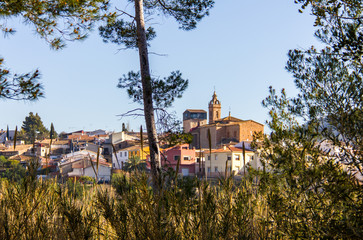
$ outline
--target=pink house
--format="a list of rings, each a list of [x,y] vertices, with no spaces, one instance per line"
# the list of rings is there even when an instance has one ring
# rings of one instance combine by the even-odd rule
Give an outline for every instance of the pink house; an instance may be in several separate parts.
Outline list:
[[[178,172],[184,176],[188,176],[195,175],[195,166],[196,162],[195,157],[195,149],[191,149],[189,148],[189,144],[181,144],[162,150],[161,153],[161,165],[165,168],[170,167],[176,170],[178,162],[179,161],[180,161],[179,170]]]

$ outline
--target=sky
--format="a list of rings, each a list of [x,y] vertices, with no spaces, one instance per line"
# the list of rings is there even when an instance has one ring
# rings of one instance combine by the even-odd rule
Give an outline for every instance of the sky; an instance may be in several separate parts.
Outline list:
[[[245,120],[251,119],[264,124],[269,119],[268,112],[261,104],[262,100],[268,96],[268,89],[270,85],[278,90],[285,88],[289,97],[297,94],[293,77],[285,69],[289,49],[304,48],[319,44],[314,37],[314,18],[307,12],[300,14],[294,0],[261,0],[257,1],[237,0],[218,0],[208,16],[200,22],[195,30],[185,31],[178,29],[178,24],[170,17],[156,17],[150,22],[157,32],[157,36],[151,43],[150,52],[157,53],[150,55],[151,70],[153,75],[163,77],[175,70],[180,70],[185,78],[189,80],[189,86],[181,99],[177,99],[168,111],[176,113],[181,121],[183,112],[187,109],[203,109],[207,111],[214,89],[222,105],[222,116],[227,116],[230,110],[232,116]],[[26,116],[31,112],[38,113],[47,128],[53,122],[56,132],[103,129],[110,131],[120,131],[123,123],[129,124],[132,129],[137,131],[140,125],[145,126],[143,118],[120,118],[119,115],[133,109],[143,107],[131,101],[124,89],[117,88],[118,79],[131,70],[137,71],[139,67],[138,53],[134,50],[122,50],[120,46],[109,43],[103,43],[96,28],[85,41],[67,43],[67,47],[59,51],[51,50],[48,44],[34,33],[33,26],[24,24],[21,18],[7,19],[7,25],[15,28],[17,32],[13,35],[0,38],[0,56],[4,58],[6,66],[15,72],[24,73],[39,69],[41,73],[41,81],[44,85],[45,97],[35,102],[0,100],[0,129],[20,127]],[[125,10],[134,11],[129,5]]]

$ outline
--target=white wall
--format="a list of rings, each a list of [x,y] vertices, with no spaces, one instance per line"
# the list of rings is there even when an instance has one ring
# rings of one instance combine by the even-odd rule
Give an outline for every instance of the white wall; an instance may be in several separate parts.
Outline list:
[[[102,179],[108,181],[110,181],[111,175],[111,167],[100,165],[99,164],[98,173],[98,180]],[[92,167],[91,166],[84,169],[84,176],[89,176],[95,178],[96,176],[94,171]]]
[[[116,158],[114,153],[112,156],[112,167],[115,169],[122,169],[122,165],[124,165],[127,161],[129,157],[128,156],[128,151],[121,151],[123,150],[116,152],[117,158]],[[118,159],[118,163],[117,161]]]

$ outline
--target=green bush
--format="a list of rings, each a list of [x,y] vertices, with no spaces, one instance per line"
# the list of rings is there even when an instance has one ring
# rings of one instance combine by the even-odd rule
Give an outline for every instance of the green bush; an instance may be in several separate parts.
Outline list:
[[[0,178],[3,178],[18,182],[25,177],[26,173],[26,169],[18,162],[20,161],[13,160],[9,160],[4,157],[5,156],[0,156]]]

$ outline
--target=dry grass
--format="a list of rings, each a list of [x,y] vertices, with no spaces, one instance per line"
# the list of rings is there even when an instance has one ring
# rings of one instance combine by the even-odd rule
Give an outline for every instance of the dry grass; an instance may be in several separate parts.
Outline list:
[[[164,187],[158,194],[154,194],[148,182],[148,177],[142,174],[134,174],[131,178],[124,176],[114,178],[113,187],[108,187],[97,185],[90,187],[74,182],[60,184],[55,181],[38,181],[29,176],[20,183],[14,183],[2,180],[0,188],[0,239],[249,239],[294,238],[290,231],[308,231],[303,228],[310,225],[288,225],[291,219],[279,220],[278,214],[271,209],[271,196],[262,192],[254,185],[252,180],[244,180],[236,183],[232,177],[225,179],[220,179],[219,184],[213,185],[193,179],[176,179],[165,177]],[[317,232],[315,236],[324,236]],[[296,219],[295,223],[302,220]],[[313,223],[310,228],[315,228]]]

